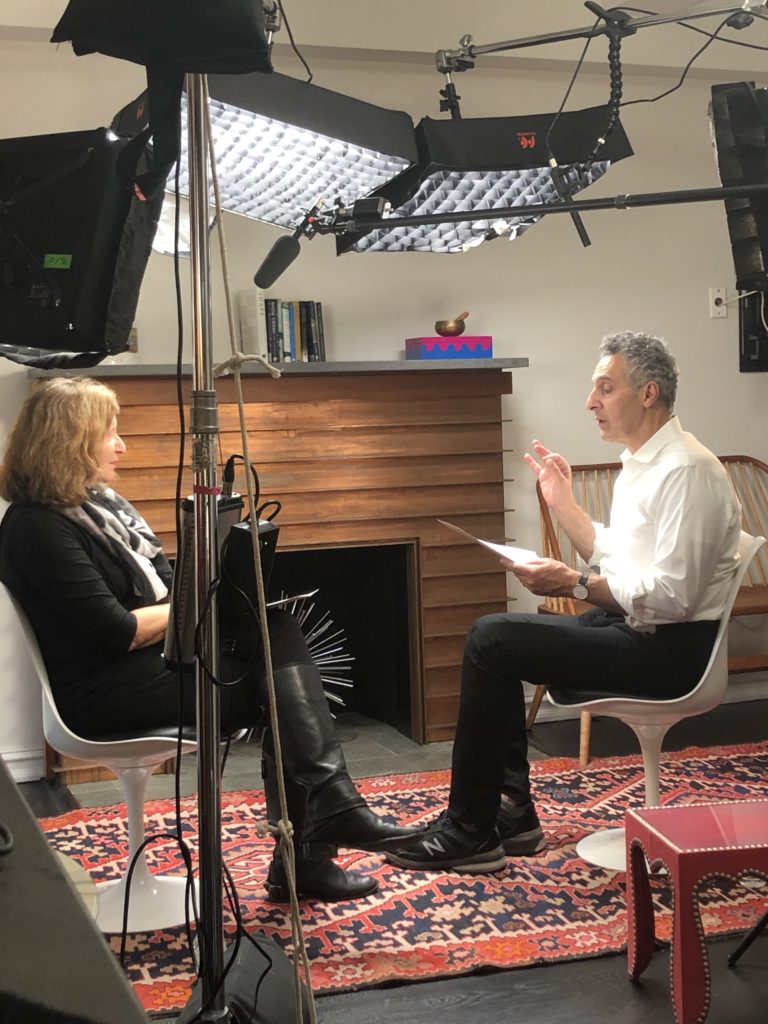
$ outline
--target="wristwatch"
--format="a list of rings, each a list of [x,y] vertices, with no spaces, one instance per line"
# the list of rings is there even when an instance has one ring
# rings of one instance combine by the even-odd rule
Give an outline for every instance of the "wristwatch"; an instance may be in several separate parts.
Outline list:
[[[589,595],[588,584],[589,575],[582,574],[573,588],[572,593],[573,597],[579,600],[588,600]]]

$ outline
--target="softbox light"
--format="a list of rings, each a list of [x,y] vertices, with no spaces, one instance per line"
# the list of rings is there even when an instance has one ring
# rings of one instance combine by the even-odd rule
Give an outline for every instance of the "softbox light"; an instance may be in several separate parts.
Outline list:
[[[713,86],[710,110],[710,121],[720,177],[723,186],[768,184],[768,89],[755,87],[753,83],[743,82]],[[747,291],[755,289],[768,291],[768,199],[760,197],[725,200],[726,217],[735,268],[737,289]]]
[[[410,251],[439,252],[461,252],[483,240],[503,233],[515,238],[539,218],[523,213],[500,224],[492,214],[493,209],[537,203],[555,203],[560,199],[548,163],[547,135],[555,117],[554,113],[500,118],[422,120],[416,128],[419,162],[373,194],[392,203],[391,217],[418,216],[468,210],[467,220],[460,223],[387,229],[385,217],[380,228],[363,235],[348,234],[337,238],[337,252]],[[561,113],[548,142],[564,175],[571,196],[604,175],[611,163],[632,155],[632,149],[619,121],[600,150],[600,160],[590,164],[589,158],[609,119],[606,106]]]
[[[115,162],[124,142],[102,127],[96,130],[0,140],[0,354],[15,361],[40,366],[89,366],[126,349],[161,202],[143,203],[136,202],[115,173]]]
[[[210,117],[223,207],[232,212],[285,227],[293,228],[320,197],[352,203],[401,173],[417,156],[412,119],[406,113],[383,108],[283,75],[254,73],[234,76],[208,75]],[[183,143],[179,192],[188,195],[187,161]],[[186,140],[186,100],[182,101],[182,140]],[[174,188],[174,176],[169,177],[168,191]]]

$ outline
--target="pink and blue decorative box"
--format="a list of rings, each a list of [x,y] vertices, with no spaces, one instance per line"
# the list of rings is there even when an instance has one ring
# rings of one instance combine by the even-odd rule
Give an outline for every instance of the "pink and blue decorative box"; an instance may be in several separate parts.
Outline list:
[[[427,360],[493,358],[492,336],[464,336],[448,337],[436,336],[406,339],[405,345],[406,359],[414,359]]]

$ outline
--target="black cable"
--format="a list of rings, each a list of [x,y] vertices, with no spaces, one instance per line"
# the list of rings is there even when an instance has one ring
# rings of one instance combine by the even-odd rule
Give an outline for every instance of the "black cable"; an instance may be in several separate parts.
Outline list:
[[[681,20],[673,23],[678,27],[684,28],[697,33],[717,39],[717,41],[727,44],[762,51],[768,51],[768,47],[720,36],[716,36],[704,29]],[[621,7],[620,10],[625,11],[653,16],[659,12],[633,7]],[[768,21],[768,16],[762,15],[755,11],[749,11],[750,16],[764,21]]]
[[[222,865],[224,876],[224,886],[232,913],[236,923],[234,943],[231,948],[231,953],[219,979],[207,1003],[202,1005],[200,1009],[188,1023],[195,1024],[203,1019],[212,1005],[216,996],[224,984],[228,975],[235,963],[243,938],[250,940],[268,961],[268,966],[259,978],[254,997],[255,1001],[258,997],[258,991],[264,978],[272,966],[272,961],[247,932],[244,927],[235,885],[226,863],[222,859]],[[255,1003],[251,1015],[255,1010]]]
[[[7,855],[13,850],[15,842],[13,834],[10,828],[0,819],[0,855]]]
[[[212,684],[222,689],[236,685],[247,678],[251,667],[255,658],[255,654],[246,665],[243,674],[232,680],[223,680],[216,676],[211,666],[205,661],[202,646],[201,630],[205,618],[218,589],[221,583],[221,578],[217,578],[212,581],[207,594],[205,603],[195,628],[194,637],[194,646],[195,654],[203,671]],[[241,589],[237,588],[248,602],[252,611],[254,607]]]
[[[277,0],[277,4],[279,9],[287,31],[292,49],[306,70],[308,75],[307,82],[311,83],[313,79],[313,74],[307,62],[299,50],[294,38],[289,22],[286,15],[282,0]]]
[[[715,31],[701,47],[695,52],[686,65],[680,78],[676,85],[654,97],[649,97],[627,101],[621,104],[621,108],[631,105],[642,103],[653,103],[671,94],[679,89],[683,84],[691,67],[698,58],[717,38],[719,33],[728,23],[730,16],[723,20]]]
[[[768,51],[768,47],[746,42],[740,40],[716,36],[696,26],[681,22],[677,24],[681,27],[700,34],[710,36],[720,42],[735,46],[763,51]],[[750,12],[752,16],[764,21],[768,20],[764,16],[755,14],[757,12]]]
[[[177,160],[174,187],[175,200],[174,221],[174,276],[177,317],[176,394],[179,428],[179,442],[175,489],[175,521],[177,544],[177,560],[180,549],[181,531],[181,491],[183,479],[186,445],[186,419],[184,403],[183,374],[183,354],[184,322],[181,277],[180,239],[181,213],[180,181],[181,159]],[[174,770],[174,803],[177,838],[187,869],[187,883],[185,895],[185,919],[188,948],[194,963],[194,951],[189,918],[189,900],[191,896],[194,924],[199,933],[199,915],[189,850],[182,838],[181,801],[181,768],[183,752],[183,738],[185,678],[183,666],[180,658],[177,671],[179,681],[178,724],[176,755]],[[177,651],[181,652],[180,624],[176,616],[173,623],[174,637]],[[174,571],[172,586],[176,589],[174,607],[178,608],[178,592],[177,575]],[[181,123],[178,124],[177,151],[181,153]]]
[[[132,857],[127,871],[121,935],[120,960],[124,965],[127,943],[131,880],[139,857],[148,845],[160,839],[171,840],[176,843],[185,865],[186,873],[185,912],[185,928],[188,948],[194,961],[192,931],[189,910],[190,895],[195,926],[199,929],[199,919],[194,882],[191,854],[189,847],[182,837],[181,806],[181,764],[183,733],[184,702],[183,669],[179,664],[179,703],[174,782],[175,797],[174,802],[176,833],[160,833],[147,837]],[[176,533],[178,542],[181,534],[180,509],[180,495],[184,460],[186,427],[183,400],[182,375],[183,325],[179,244],[180,226],[180,161],[177,161],[175,176],[174,253],[174,272],[177,313],[177,345],[176,382],[177,400],[180,428],[176,484]],[[181,649],[178,622],[174,620],[171,627],[175,629],[177,650]],[[176,572],[170,585],[176,589]],[[181,140],[179,123],[178,134],[179,152]]]
[[[547,153],[550,158],[554,158],[550,143],[550,138],[553,130],[562,113],[582,67],[589,47],[592,41],[592,37],[589,37],[585,43],[560,106],[549,126],[545,139],[545,146]],[[600,19],[597,19],[593,25],[593,29],[599,24]]]
[[[191,854],[188,846],[175,833],[157,833],[146,838],[132,856],[128,869],[126,879],[126,892],[123,905],[123,916],[120,952],[120,962],[124,967],[127,941],[131,886],[134,871],[139,858],[148,846],[159,840],[171,840],[177,843],[182,854],[187,874],[187,891],[192,890],[193,905],[195,903]],[[187,901],[185,900],[186,931],[190,950],[192,950],[191,925],[189,918]],[[195,904],[195,919],[197,920]]]
[[[271,522],[279,513],[281,511],[282,505],[278,499],[270,499],[257,508],[256,513],[257,521],[264,519]],[[265,513],[267,509],[271,509],[269,514]]]
[[[179,429],[179,441],[175,491],[175,523],[177,546],[177,563],[181,547],[182,524],[181,519],[181,494],[185,457],[186,435],[186,421],[183,388],[183,346],[184,326],[180,261],[180,179],[181,159],[176,162],[174,189],[175,202],[174,219],[174,275],[177,318],[176,395]],[[175,611],[178,607],[181,582],[179,574],[174,570],[172,581],[174,603],[174,619],[172,625],[176,649],[179,654],[179,662],[177,669],[179,684],[177,751],[175,769],[175,796],[176,826],[181,837],[181,781],[182,725],[184,718],[184,674],[181,659],[181,646],[180,624]],[[181,153],[181,123],[178,124],[177,149]]]
[[[561,201],[566,202],[572,198],[570,189],[566,181],[565,175],[551,147],[551,138],[552,132],[562,113],[581,69],[592,38],[590,35],[585,43],[560,106],[549,126],[545,138],[545,145],[552,182]],[[573,212],[570,216],[579,237],[584,247],[588,247],[591,243],[579,213]],[[600,19],[597,19],[593,28],[599,24]]]
[[[228,486],[234,485],[235,477],[235,462],[245,463],[244,455],[236,453],[229,456],[224,467],[223,478],[223,483]],[[250,469],[254,483],[254,502],[257,506],[260,499],[260,479],[255,465],[251,462]],[[228,492],[222,491],[223,495]],[[231,487],[228,493],[231,494]]]

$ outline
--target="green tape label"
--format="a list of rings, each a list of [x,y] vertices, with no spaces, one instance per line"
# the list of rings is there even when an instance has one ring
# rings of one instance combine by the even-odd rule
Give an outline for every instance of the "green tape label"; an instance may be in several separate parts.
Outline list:
[[[67,270],[71,269],[72,261],[72,254],[65,254],[45,253],[43,260],[43,265],[45,269],[50,269]]]

